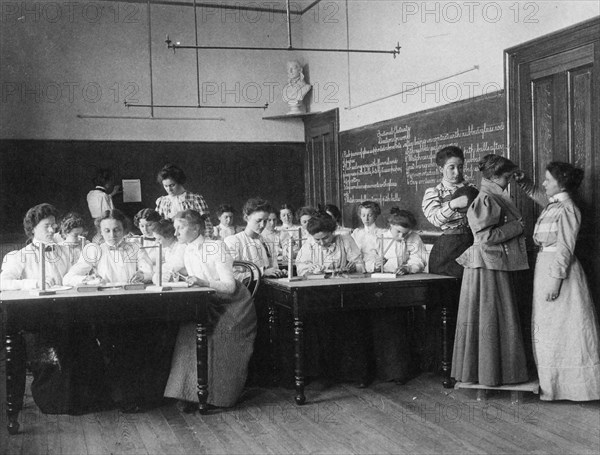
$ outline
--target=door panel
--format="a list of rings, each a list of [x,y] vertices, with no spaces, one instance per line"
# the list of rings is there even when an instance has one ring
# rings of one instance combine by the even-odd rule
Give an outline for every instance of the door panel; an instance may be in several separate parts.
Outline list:
[[[507,50],[505,59],[506,65],[510,156],[528,174],[533,176],[536,184],[541,186],[547,164],[552,161],[567,161],[583,169],[586,174],[575,200],[582,213],[582,224],[577,243],[576,254],[582,263],[588,277],[596,305],[600,305],[600,284],[597,278],[600,274],[600,205],[597,201],[600,195],[600,159],[592,152],[600,148],[600,19],[596,18],[575,26]],[[527,235],[531,236],[535,222],[542,209],[536,206],[513,187],[513,195],[523,214],[527,227]],[[528,246],[532,250],[533,245],[529,236]]]
[[[339,124],[338,119],[338,109],[320,114],[312,115],[304,119],[305,125],[306,153],[305,158],[305,194],[306,204],[315,207],[319,204],[333,203],[341,209],[341,171],[338,141]]]

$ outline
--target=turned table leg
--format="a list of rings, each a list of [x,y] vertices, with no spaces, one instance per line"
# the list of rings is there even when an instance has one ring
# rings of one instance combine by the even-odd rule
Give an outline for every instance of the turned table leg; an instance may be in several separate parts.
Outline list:
[[[6,393],[7,415],[8,420],[7,427],[9,434],[14,435],[18,433],[19,429],[18,417],[23,405],[23,399],[25,390],[26,374],[26,360],[25,345],[23,337],[18,334],[5,334],[6,361]]]
[[[197,387],[199,403],[199,412],[202,414],[206,414],[208,410],[207,400],[208,396],[208,357],[207,334],[207,329],[205,325],[199,323],[196,327],[196,347],[197,369],[197,376],[198,380]]]
[[[278,362],[280,353],[279,348],[277,329],[277,311],[274,302],[270,301],[269,304],[269,317],[268,321],[269,327],[269,347],[271,367],[271,381],[273,385],[277,385],[279,382],[279,375]]]
[[[303,322],[298,317],[294,317],[294,333],[295,355],[295,385],[296,395],[295,400],[298,405],[303,405],[306,401],[304,390],[305,385],[304,368],[304,333]]]

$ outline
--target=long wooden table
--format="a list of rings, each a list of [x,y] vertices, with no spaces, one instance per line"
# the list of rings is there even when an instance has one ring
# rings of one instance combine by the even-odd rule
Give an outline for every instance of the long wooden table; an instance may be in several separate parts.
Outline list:
[[[81,293],[74,290],[60,291],[53,295],[39,296],[32,295],[25,291],[4,291],[0,293],[0,305],[6,353],[6,397],[8,422],[7,426],[10,434],[16,434],[19,429],[18,417],[23,405],[23,396],[25,388],[25,376],[16,373],[24,370],[26,355],[21,338],[20,331],[28,331],[35,332],[48,325],[62,327],[70,324],[91,323],[102,323],[117,324],[156,320],[167,321],[197,321],[197,361],[199,410],[206,413],[208,392],[207,379],[207,304],[214,290],[207,288],[175,288],[168,291],[111,289]]]
[[[290,282],[286,279],[265,279],[264,284],[268,287],[269,310],[269,325],[271,336],[271,349],[275,349],[277,342],[277,309],[283,309],[291,312],[293,319],[296,403],[300,405],[306,402],[304,391],[305,382],[304,369],[304,318],[307,313],[330,311],[373,310],[384,308],[441,305],[443,386],[448,388],[453,386],[450,376],[451,366],[452,336],[450,325],[455,316],[457,289],[457,278],[425,273],[404,276],[393,279],[353,278],[333,278],[316,280],[294,281]]]

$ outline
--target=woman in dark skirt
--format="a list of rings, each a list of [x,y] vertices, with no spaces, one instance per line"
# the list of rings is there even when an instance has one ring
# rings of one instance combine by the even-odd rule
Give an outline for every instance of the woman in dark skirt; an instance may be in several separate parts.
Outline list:
[[[442,148],[436,155],[436,163],[443,176],[442,180],[436,187],[427,189],[423,198],[422,207],[423,212],[429,222],[442,230],[442,236],[437,240],[432,249],[429,258],[429,273],[452,276],[461,279],[463,274],[463,267],[456,263],[456,258],[462,254],[473,242],[473,237],[467,223],[466,210],[469,200],[467,194],[457,198],[452,197],[457,190],[464,187],[473,187],[470,183],[464,181],[463,171],[464,159],[463,151],[459,148],[454,146]]]
[[[209,307],[208,360],[208,405],[216,407],[229,407],[234,406],[242,394],[248,373],[248,365],[253,351],[257,321],[253,300],[247,288],[234,278],[232,257],[228,254],[224,242],[204,239],[205,219],[195,210],[187,210],[174,215],[175,235],[180,243],[187,244],[184,256],[188,286],[211,287],[217,292]],[[166,397],[176,398],[183,402],[183,411],[190,412],[198,409],[196,347],[196,323],[187,323],[180,326],[168,380],[164,393]]]
[[[42,412],[48,414],[79,414],[104,408],[110,404],[108,392],[104,382],[104,368],[100,351],[88,325],[74,325],[59,317],[52,326],[47,325],[38,333],[28,338],[30,342],[27,347],[33,378],[31,389],[34,400]],[[70,268],[72,254],[68,246],[54,244],[54,236],[58,212],[52,205],[44,203],[35,206],[28,210],[23,221],[25,232],[30,241],[23,249],[8,253],[4,258],[0,275],[0,290],[5,291],[25,291],[41,288],[40,277],[41,273],[40,248],[44,244],[45,272],[46,286],[62,285],[64,276]],[[25,384],[25,369],[17,365],[19,370],[14,372],[14,382],[23,388]],[[20,350],[25,348],[24,339],[19,335],[15,340],[15,349]],[[24,389],[15,392],[15,399],[21,406]]]
[[[425,216],[430,223],[441,229],[442,234],[435,242],[429,256],[429,273],[451,276],[462,279],[464,268],[455,261],[473,242],[473,236],[468,226],[466,210],[469,204],[469,197],[465,195],[453,198],[454,193],[465,188],[475,188],[472,184],[465,182],[463,174],[464,156],[463,150],[455,146],[441,148],[436,155],[436,163],[442,175],[442,181],[436,186],[426,190],[422,202],[422,209]],[[441,313],[441,308],[427,308],[427,326],[432,328],[425,335],[426,344],[423,348],[425,356],[422,360],[422,369],[435,371],[441,363],[441,327],[440,323]]]
[[[507,185],[517,169],[516,165],[506,158],[492,154],[484,156],[478,166],[483,175],[479,194],[469,208],[467,214],[468,220],[475,239],[474,244],[456,260],[465,268],[462,282],[453,353],[451,376],[461,382],[473,382],[488,386],[519,383],[528,380],[528,374],[512,272],[528,269],[523,220],[519,211],[506,192]]]
[[[161,403],[163,398],[162,394],[169,372],[170,360],[176,333],[176,326],[162,321],[128,324],[100,324],[97,328],[97,338],[105,360],[105,375],[112,399],[124,412],[137,412]],[[130,221],[123,213],[116,209],[104,213],[102,217],[96,219],[96,225],[105,242],[99,245],[92,243],[85,246],[79,260],[64,277],[64,283],[75,286],[83,284],[150,283],[152,278],[153,268],[151,259],[137,242],[129,242],[124,238],[130,229]]]

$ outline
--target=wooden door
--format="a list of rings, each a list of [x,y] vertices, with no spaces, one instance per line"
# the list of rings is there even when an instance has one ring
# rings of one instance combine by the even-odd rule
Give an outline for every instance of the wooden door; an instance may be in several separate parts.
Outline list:
[[[312,115],[304,119],[306,148],[304,165],[305,171],[305,196],[306,204],[315,207],[319,204],[333,203],[341,209],[341,168],[338,142],[339,122],[337,109],[320,114]]]
[[[600,305],[600,246],[600,205],[597,200],[600,194],[600,66],[600,18],[594,19],[507,50],[505,54],[509,137],[509,154],[528,174],[533,176],[538,186],[544,179],[545,167],[551,161],[566,161],[585,170],[585,177],[575,200],[582,212],[582,227],[578,239],[576,253],[583,265],[592,288],[595,304]],[[513,194],[523,213],[528,230],[530,248],[533,227],[542,208],[534,204],[517,189],[513,188]]]

